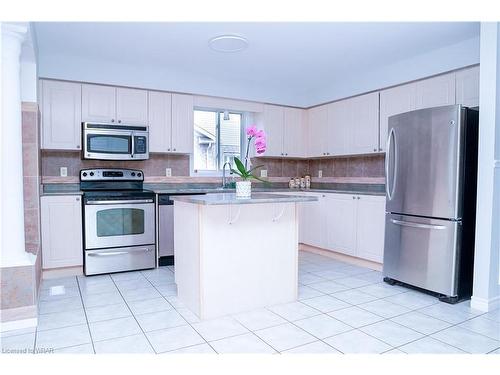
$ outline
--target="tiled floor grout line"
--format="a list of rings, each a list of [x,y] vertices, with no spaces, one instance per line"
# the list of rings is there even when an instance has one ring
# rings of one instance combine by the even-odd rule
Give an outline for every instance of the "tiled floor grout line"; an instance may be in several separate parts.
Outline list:
[[[91,343],[94,354],[96,354],[96,352],[93,339],[92,334],[89,323],[85,305],[83,299],[82,293],[81,292],[80,283],[78,279],[78,277],[76,277],[77,284],[83,309],[83,313],[84,312],[87,325],[87,329],[88,329],[91,341]]]
[[[118,292],[122,298],[125,304],[129,310],[132,315],[133,319],[135,320],[143,335],[147,341],[154,353],[155,352],[156,354],[156,351],[153,345],[152,345],[143,328],[140,324],[131,308],[130,307],[127,301],[123,295],[122,292],[117,285],[114,279],[111,276],[111,279],[113,283],[118,290]],[[141,276],[142,276],[147,280],[142,274],[141,272]],[[151,284],[149,280],[147,281]],[[128,335],[130,336],[134,336],[132,335]],[[123,337],[129,337],[125,336]],[[106,340],[101,340],[104,341]]]
[[[157,289],[155,285],[154,285],[148,280],[153,287],[173,308],[190,327],[196,332],[215,353],[219,354],[215,349],[193,326],[182,314],[180,314],[175,306],[169,302],[167,298]],[[180,348],[174,349],[172,351],[189,347],[189,346],[188,346]],[[194,344],[196,345],[190,345],[192,346],[199,345],[201,344]],[[165,352],[160,352],[163,353],[169,352],[171,351],[167,351]],[[171,272],[175,274],[173,271],[169,270]],[[156,352],[156,351],[153,346],[154,351]],[[159,354],[161,353],[156,353]]]

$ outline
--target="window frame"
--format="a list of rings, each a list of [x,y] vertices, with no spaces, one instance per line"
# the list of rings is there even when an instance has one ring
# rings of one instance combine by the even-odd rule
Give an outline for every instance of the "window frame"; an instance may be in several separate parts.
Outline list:
[[[220,116],[226,110],[218,108],[194,107],[192,111],[204,111],[217,113],[216,135],[217,151],[217,170],[194,170],[194,150],[190,157],[190,177],[200,177],[204,176],[209,177],[221,177],[222,175],[221,165],[219,165],[220,159]],[[245,153],[244,148],[246,145],[246,135],[245,130],[246,126],[246,112],[242,111],[232,110],[228,110],[230,114],[240,114],[240,157],[243,158]],[[194,121],[193,123],[193,129],[194,127]],[[194,137],[193,140],[194,143]]]

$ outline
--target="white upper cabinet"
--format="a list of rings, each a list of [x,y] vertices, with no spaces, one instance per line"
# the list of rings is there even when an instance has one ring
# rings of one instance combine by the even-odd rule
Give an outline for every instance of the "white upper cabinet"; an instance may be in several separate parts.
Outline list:
[[[349,139],[347,150],[349,154],[364,154],[378,152],[379,134],[379,93],[377,92],[355,97],[347,100],[349,103],[350,122],[348,127]]]
[[[82,121],[87,122],[93,122],[114,123],[126,125],[147,125],[148,98],[147,91],[142,90],[87,84],[82,84]]]
[[[308,122],[307,131],[308,129],[308,146],[307,155],[311,157],[326,155],[328,147],[328,105],[323,105],[307,110]]]
[[[283,107],[272,105],[265,105],[263,115],[263,126],[266,133],[266,138],[267,146],[266,151],[264,155],[268,157],[273,156],[279,157],[284,156],[283,147],[283,137],[284,111]]]
[[[428,108],[455,104],[455,73],[451,73],[419,81],[416,82],[416,109]]]
[[[149,125],[149,152],[170,152],[172,145],[172,94],[163,92],[149,92],[149,105],[148,109]]]
[[[385,196],[378,196],[360,195],[356,197],[357,204],[356,219],[355,225],[356,227],[356,256],[365,259],[380,263],[384,262],[383,261],[385,226]]]
[[[306,148],[307,142],[304,124],[307,122],[305,111],[297,108],[284,108],[283,141],[283,150],[284,156],[293,157],[302,157],[306,156]]]
[[[334,102],[326,105],[313,108],[309,110],[309,156],[313,157],[371,153],[378,152],[379,124],[378,125],[379,99],[378,93],[372,93]]]
[[[456,72],[456,104],[461,104],[468,107],[475,107],[479,106],[479,66],[474,67],[462,70]]]
[[[83,84],[82,87],[82,122],[92,122],[113,123],[117,122],[116,115],[116,87],[95,85]]]
[[[388,127],[388,117],[413,110],[416,106],[416,87],[415,83],[411,83],[384,90],[380,92],[380,140],[379,138],[380,151],[385,151],[386,147]]]
[[[117,122],[126,125],[147,125],[148,121],[148,92],[144,90],[121,88],[116,88],[116,116]]]
[[[303,157],[306,155],[307,141],[305,125],[307,120],[305,111],[301,109],[271,105],[264,105],[264,109],[262,113],[258,114],[256,118],[260,126],[262,126],[266,133],[267,148],[263,156],[272,157]]]
[[[57,196],[41,196],[41,224],[42,246],[42,260],[44,269],[51,268],[81,266],[83,262],[82,227],[82,210],[81,195],[61,195]]]
[[[341,155],[348,153],[349,133],[349,129],[352,119],[350,107],[350,102],[346,100],[335,102],[327,105],[327,122],[324,139],[325,137],[326,147],[325,151],[318,156]]]
[[[69,82],[53,81],[41,80],[41,106],[42,148],[47,149],[70,150],[81,150],[81,84]]]
[[[193,96],[181,94],[172,94],[172,126],[171,124],[172,131],[171,135],[172,143],[171,151],[178,153],[193,153],[194,131],[194,116],[193,112],[194,108],[193,100]]]

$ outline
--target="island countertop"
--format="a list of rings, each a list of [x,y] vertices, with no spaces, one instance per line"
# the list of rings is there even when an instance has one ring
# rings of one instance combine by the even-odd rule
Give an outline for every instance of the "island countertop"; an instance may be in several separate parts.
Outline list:
[[[206,205],[222,205],[245,204],[277,203],[300,202],[318,201],[318,197],[308,196],[288,195],[280,194],[276,194],[257,192],[256,193],[252,193],[251,198],[237,198],[235,193],[217,193],[201,195],[171,196],[172,201],[177,201],[195,204]]]

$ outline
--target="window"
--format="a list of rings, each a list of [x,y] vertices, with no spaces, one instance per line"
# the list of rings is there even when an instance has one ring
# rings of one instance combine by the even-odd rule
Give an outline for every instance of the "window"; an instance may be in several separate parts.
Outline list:
[[[229,120],[224,120],[224,114],[222,111],[194,110],[194,152],[193,169],[197,172],[209,171],[216,172],[221,171],[225,162],[230,162],[234,165],[234,157],[242,157],[242,149],[241,145],[242,139],[242,113],[229,113]]]

